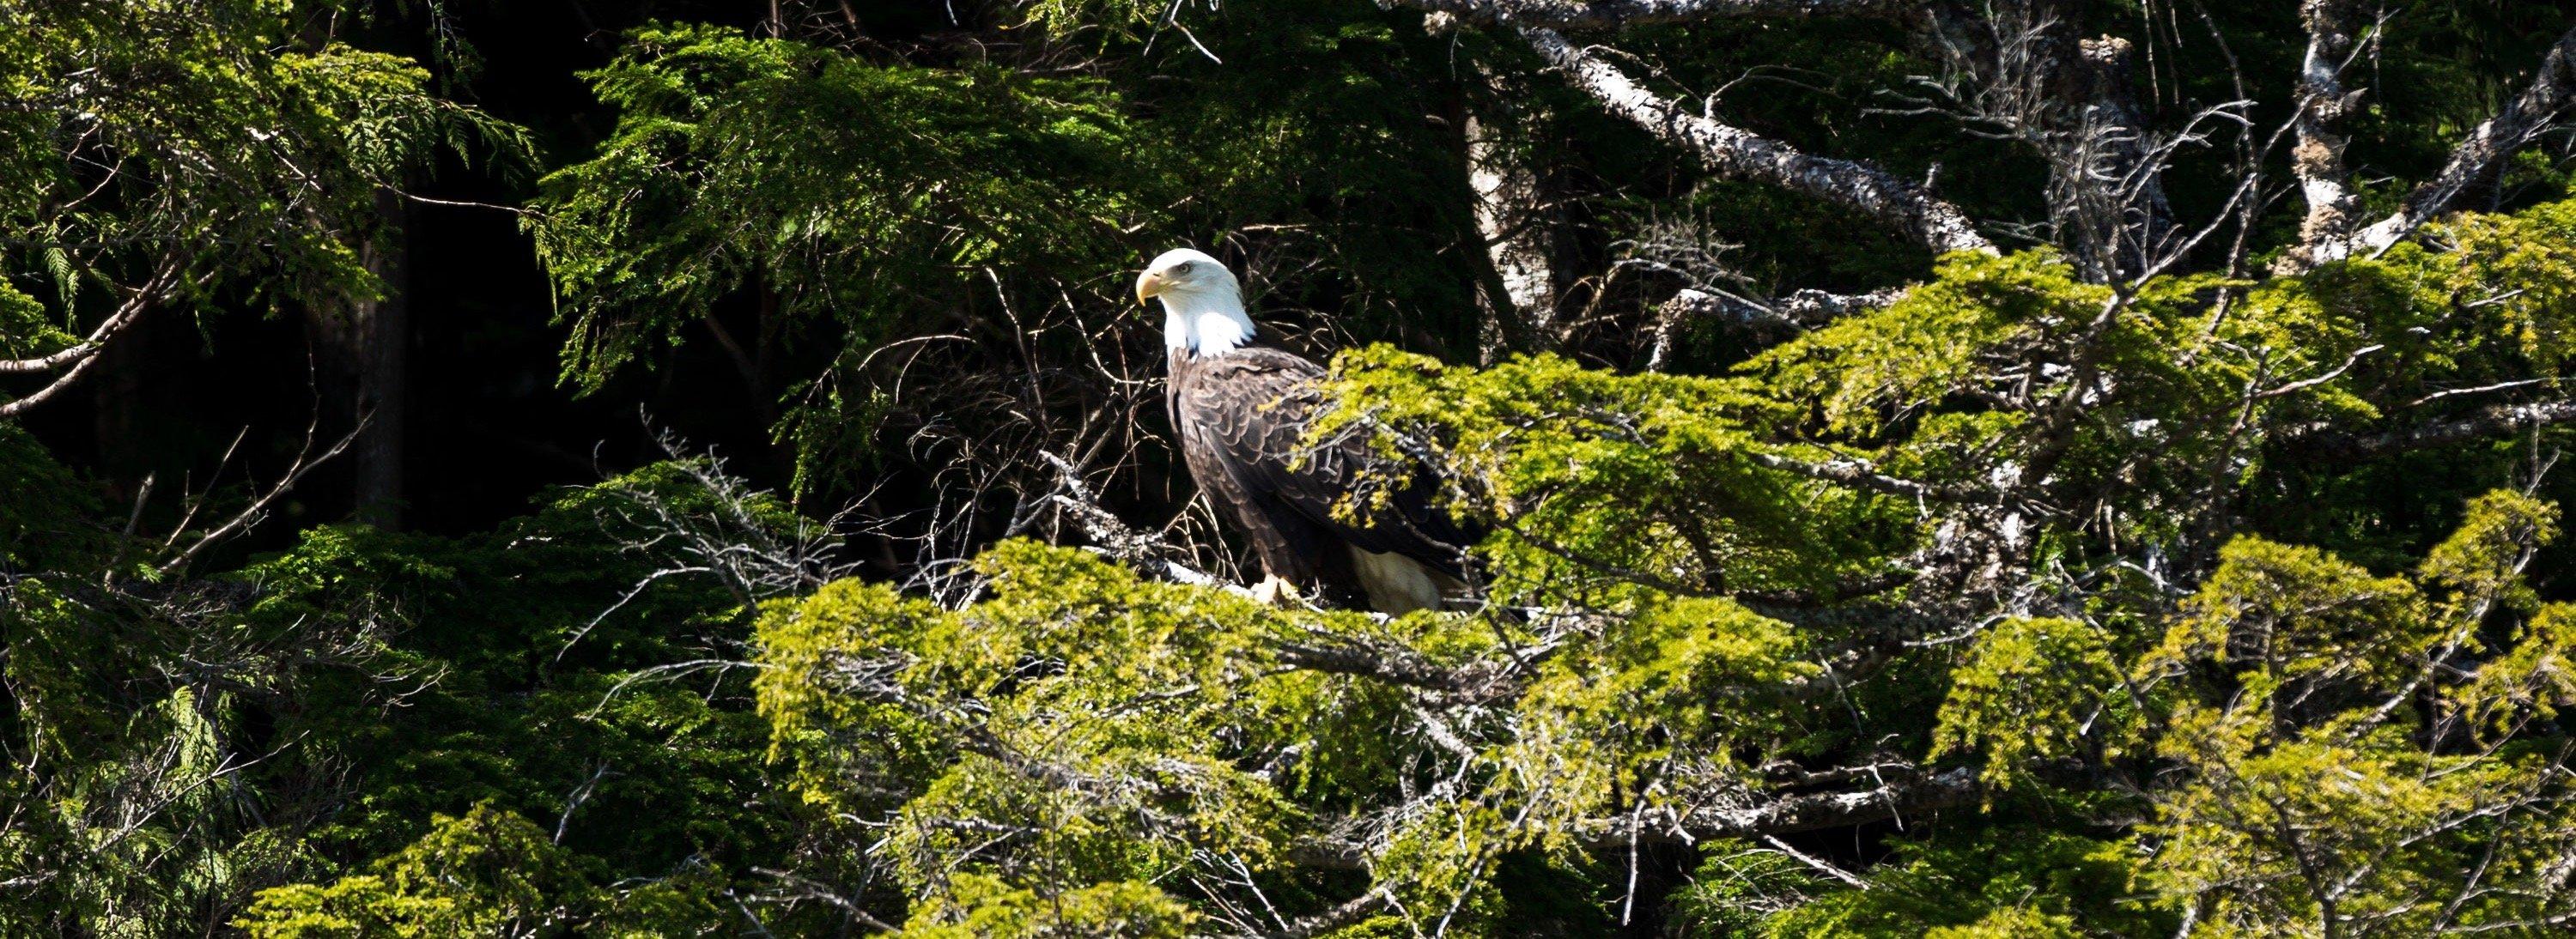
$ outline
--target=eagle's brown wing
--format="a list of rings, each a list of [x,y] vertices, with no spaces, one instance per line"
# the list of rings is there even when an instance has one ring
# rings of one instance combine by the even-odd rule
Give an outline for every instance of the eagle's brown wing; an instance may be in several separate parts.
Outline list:
[[[1306,448],[1305,431],[1324,404],[1321,366],[1287,351],[1255,345],[1212,356],[1174,355],[1170,404],[1190,470],[1222,512],[1247,533],[1270,573],[1303,584],[1322,584],[1352,594],[1359,589],[1343,544],[1405,556],[1457,581],[1468,581],[1461,552],[1474,541],[1433,504],[1434,486],[1412,466],[1389,466],[1356,430]],[[1383,506],[1354,521],[1338,518],[1334,508],[1361,485],[1365,474],[1397,487]]]

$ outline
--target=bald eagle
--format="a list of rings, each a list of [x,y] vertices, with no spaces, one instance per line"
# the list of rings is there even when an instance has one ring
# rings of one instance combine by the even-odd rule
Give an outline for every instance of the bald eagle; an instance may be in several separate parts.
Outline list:
[[[1197,250],[1177,249],[1154,258],[1135,284],[1139,305],[1158,298],[1164,306],[1169,375],[1167,402],[1187,467],[1220,516],[1249,539],[1266,573],[1259,593],[1271,598],[1283,583],[1337,605],[1367,607],[1390,614],[1440,606],[1444,598],[1463,595],[1468,578],[1463,551],[1476,539],[1432,503],[1433,483],[1415,467],[1392,467],[1356,432],[1310,443],[1304,437],[1325,402],[1320,365],[1262,341],[1244,306],[1239,281],[1219,260]],[[1392,497],[1354,518],[1337,516],[1336,508],[1372,472],[1376,480],[1402,480]]]

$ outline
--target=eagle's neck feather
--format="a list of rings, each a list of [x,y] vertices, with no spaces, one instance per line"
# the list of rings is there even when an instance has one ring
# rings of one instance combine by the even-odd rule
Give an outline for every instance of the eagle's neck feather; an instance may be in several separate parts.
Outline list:
[[[1166,316],[1166,346],[1175,349],[1185,349],[1197,355],[1216,355],[1229,352],[1251,341],[1257,330],[1246,312],[1239,295],[1231,291],[1171,291],[1162,295]]]

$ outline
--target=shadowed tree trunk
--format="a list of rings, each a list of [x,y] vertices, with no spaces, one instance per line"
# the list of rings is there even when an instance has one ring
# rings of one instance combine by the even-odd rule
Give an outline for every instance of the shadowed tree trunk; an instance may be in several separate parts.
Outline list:
[[[400,196],[386,189],[377,194],[376,205],[387,234],[358,247],[363,265],[382,282],[382,297],[311,307],[308,314],[326,426],[344,430],[364,424],[349,450],[352,507],[356,518],[382,528],[398,528],[402,525],[403,475],[409,321],[407,266],[406,206]]]
[[[113,500],[122,501],[135,498],[149,469],[150,455],[145,447],[145,413],[150,404],[144,400],[153,359],[150,345],[158,324],[139,322],[123,330],[97,351],[97,374],[90,388],[98,464]]]

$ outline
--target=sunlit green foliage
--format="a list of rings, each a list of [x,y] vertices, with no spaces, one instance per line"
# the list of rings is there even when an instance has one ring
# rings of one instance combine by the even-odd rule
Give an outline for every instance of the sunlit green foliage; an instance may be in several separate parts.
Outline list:
[[[877,586],[843,582],[763,617],[762,705],[807,797],[849,816],[891,813],[893,829],[878,850],[923,903],[966,889],[953,882],[972,873],[1050,896],[1182,870],[1218,883],[1229,874],[1299,882],[1290,855],[1321,818],[1392,810],[1385,788],[1423,746],[1465,747],[1506,725],[1425,729],[1433,738],[1388,750],[1381,721],[1404,714],[1369,702],[1383,694],[1356,677],[1280,669],[1281,656],[1312,645],[1440,660],[1497,652],[1482,628],[1421,615],[1380,625],[1352,615],[1279,614],[1213,589],[1153,583],[1078,552],[1007,543],[978,562],[993,579],[991,599],[952,614]],[[1504,718],[1521,729],[1469,763],[1457,793],[1396,824],[1377,874],[1413,900],[1446,908],[1491,890],[1495,852],[1540,847],[1570,850],[1613,787],[1649,779],[1673,800],[1719,778],[1711,751],[1758,744],[1781,730],[1766,717],[1775,688],[1809,674],[1784,626],[1720,601],[1680,601],[1614,625],[1583,650],[1556,654]],[[1393,779],[1372,779],[1370,763],[1392,763]]]
[[[135,936],[801,935],[1010,936],[1946,936],[2549,934],[2576,920],[2576,782],[2567,762],[2576,660],[2553,417],[2576,338],[2576,201],[2445,217],[2387,252],[2289,276],[2177,272],[2115,285],[2048,247],[1932,258],[1811,197],[1710,178],[1523,63],[1504,29],[1425,32],[1420,15],[1333,0],[1047,0],[903,45],[867,36],[874,11],[806,4],[831,29],[666,23],[602,34],[594,96],[524,214],[565,329],[559,381],[604,398],[629,377],[694,382],[678,350],[712,342],[734,363],[793,500],[756,493],[707,460],[664,462],[546,497],[527,515],[471,535],[384,531],[304,516],[198,568],[157,566],[135,480],[94,478],[56,428],[0,422],[0,933]],[[338,22],[394,5],[273,0],[25,1],[0,10],[0,357],[59,352],[158,274],[173,307],[204,312],[366,296],[375,200],[446,155],[525,160],[519,131],[446,99],[419,62],[330,40]],[[1475,552],[1484,606],[1390,618],[1260,603],[1184,570],[1029,540],[1061,480],[1027,453],[1105,453],[1086,480],[1161,512],[1186,494],[1146,435],[1159,348],[1121,290],[1137,259],[1181,241],[1242,259],[1268,336],[1341,353],[1332,422],[1438,474],[1443,505],[1494,532]],[[1685,228],[1743,254],[1744,286],[1799,273],[1856,289],[1912,281],[1898,301],[1757,341],[1715,323],[1668,323],[1675,353],[1639,370],[1635,342],[1543,346],[1484,322],[1465,153],[1470,118],[1554,175],[1581,261],[1644,258],[1628,235]],[[1886,164],[1997,220],[2038,217],[2031,155],[1887,113],[1885,95],[1936,66],[1900,51],[1897,24],[1764,21],[1661,26],[1620,35],[1747,124],[1825,154],[1887,148]],[[818,522],[822,494],[946,473],[921,445],[1061,422],[1084,430],[997,453],[1012,538],[968,531],[953,556],[908,562],[859,515]],[[2433,162],[2491,79],[2398,30],[2387,63],[2460,101],[2373,100],[2354,147],[2405,167]],[[1565,335],[1632,330],[1650,292],[1622,261],[1570,288]],[[2299,59],[2287,12],[2215,10],[2256,64]],[[1757,53],[1809,65],[1824,102],[1732,84]],[[2565,171],[2535,156],[2503,173],[2498,205],[2563,186]],[[2146,74],[2177,101],[2237,91],[2163,61]],[[2488,4],[2423,36],[2511,35],[2521,21]],[[2215,201],[2188,161],[2171,171],[2177,203]]]
[[[1985,779],[2007,785],[2032,762],[2074,756],[2087,737],[2119,739],[2114,727],[2137,719],[2133,702],[2122,697],[2122,666],[2094,624],[2055,618],[2012,618],[1990,628],[1952,676],[1949,694],[1941,706],[1935,752],[1975,754],[1986,760]],[[2116,750],[2100,756],[2120,756]]]
[[[1272,775],[1253,768],[1289,758],[1307,729],[1306,714],[1274,713],[1312,699],[1301,678],[1265,675],[1260,640],[1292,627],[1248,601],[1211,590],[1138,581],[1127,571],[1077,553],[1013,543],[980,562],[993,579],[993,598],[953,615],[875,585],[842,582],[802,601],[772,607],[759,626],[765,668],[756,683],[782,752],[795,759],[801,793],[837,814],[866,817],[894,809],[894,827],[881,852],[907,888],[925,898],[947,894],[953,878],[988,870],[1050,896],[1102,881],[1147,881],[1205,855],[1268,868],[1285,846],[1298,813]]]
[[[480,804],[463,817],[436,816],[430,833],[414,844],[371,865],[375,872],[351,876],[326,886],[299,885],[267,891],[238,924],[261,939],[366,935],[521,934],[546,931],[579,914],[564,897],[581,891],[581,880],[565,853],[547,841],[542,830],[514,815]]]
[[[2018,937],[2163,934],[2171,932],[2171,914],[2137,883],[2137,860],[2129,846],[2043,828],[2000,824],[1965,838],[1903,842],[1865,890],[1837,889],[1764,923],[1758,934],[1779,937],[1871,936]]]
[[[1683,591],[1829,589],[1843,579],[1875,571],[1879,551],[1900,544],[1911,525],[1863,497],[1770,470],[1751,461],[1763,429],[1792,413],[1748,382],[1725,378],[1615,374],[1549,356],[1519,359],[1488,369],[1445,367],[1427,358],[1378,347],[1345,354],[1337,360],[1341,409],[1326,426],[1359,419],[1437,443],[1460,479],[1454,498],[1462,507],[1513,519],[1506,538],[1491,550],[1496,587],[1508,595],[1606,604],[1637,581]]]

